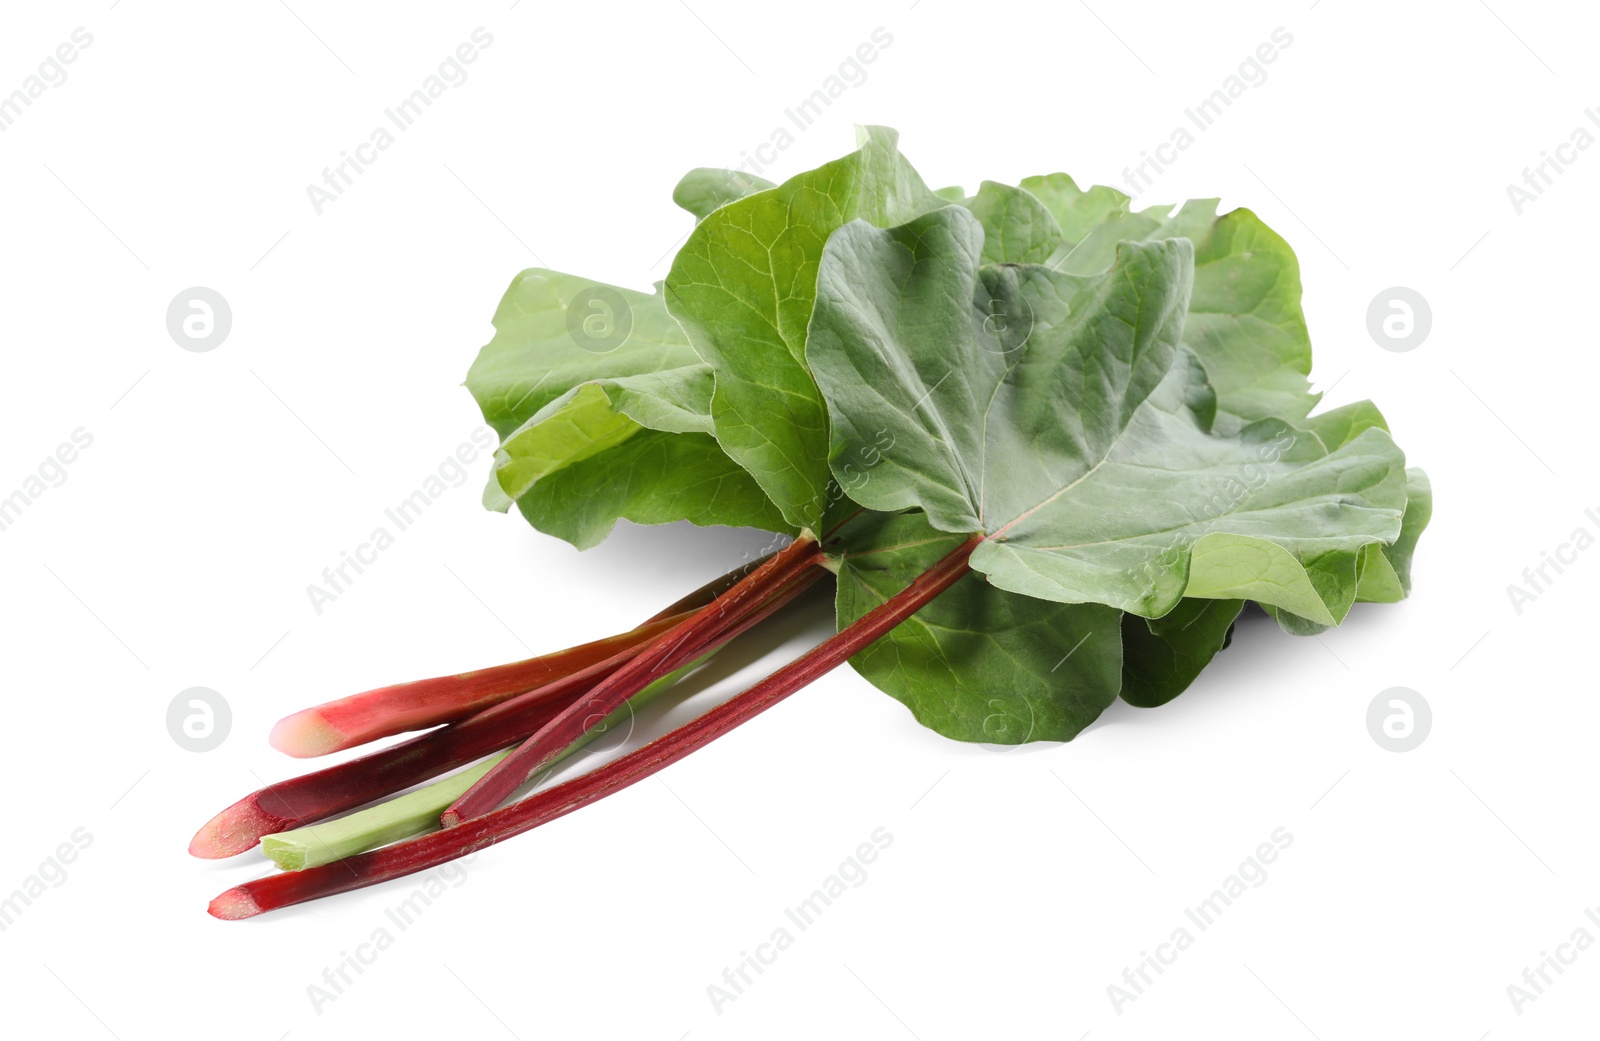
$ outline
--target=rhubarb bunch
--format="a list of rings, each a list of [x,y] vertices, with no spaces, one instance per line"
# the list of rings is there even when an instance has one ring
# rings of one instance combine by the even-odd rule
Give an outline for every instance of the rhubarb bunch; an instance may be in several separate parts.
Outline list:
[[[1125,195],[1058,175],[930,191],[886,128],[865,128],[855,152],[776,185],[732,171],[694,170],[673,194],[698,221],[654,293],[643,293],[537,269],[516,276],[466,382],[500,441],[484,502],[583,549],[602,540],[619,521],[762,527],[788,540],[784,548],[699,590],[626,633],[507,666],[378,689],[288,716],[271,735],[280,750],[307,757],[432,727],[363,757],[266,787],[221,812],[193,840],[196,856],[232,856],[260,842],[290,871],[236,887],[211,902],[214,916],[234,919],[425,869],[545,823],[663,769],[846,661],[925,725],[957,741],[1070,741],[1117,698],[1148,708],[1178,697],[1231,640],[1237,615],[1254,602],[1291,634],[1314,634],[1343,621],[1358,602],[1397,602],[1410,592],[1412,554],[1431,513],[1431,491],[1369,401],[1317,412],[1298,265],[1287,243],[1247,209],[1219,214],[1216,199],[1134,211]],[[826,577],[833,577],[839,632],[732,700],[609,763],[555,785],[546,782],[554,764]]]

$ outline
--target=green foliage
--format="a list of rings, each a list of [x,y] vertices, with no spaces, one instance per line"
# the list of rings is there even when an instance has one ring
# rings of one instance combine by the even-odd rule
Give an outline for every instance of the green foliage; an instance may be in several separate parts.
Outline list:
[[[1244,602],[1258,601],[1291,633],[1311,634],[1340,623],[1357,601],[1395,602],[1409,593],[1415,545],[1431,514],[1431,490],[1423,471],[1408,468],[1378,408],[1365,401],[1317,414],[1298,263],[1288,244],[1248,209],[1219,214],[1216,199],[1135,210],[1120,191],[1080,187],[1064,173],[933,193],[901,154],[893,130],[864,128],[856,151],[777,185],[738,171],[697,168],[679,181],[673,199],[698,220],[657,294],[638,293],[544,271],[524,272],[509,290],[467,383],[502,442],[486,501],[503,509],[513,500],[533,526],[584,547],[599,542],[619,519],[833,532],[839,624],[847,625],[896,592],[969,534],[983,535],[968,577],[853,660],[854,667],[934,730],[956,739],[1002,743],[1070,739],[1117,697],[1151,707],[1179,695],[1227,643]]]

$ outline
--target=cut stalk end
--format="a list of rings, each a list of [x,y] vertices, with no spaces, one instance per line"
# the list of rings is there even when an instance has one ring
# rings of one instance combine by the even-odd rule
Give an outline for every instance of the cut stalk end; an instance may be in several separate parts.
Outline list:
[[[241,887],[237,887],[220,894],[208,904],[208,913],[221,920],[239,920],[253,917],[262,913],[262,909],[247,890]]]
[[[280,720],[270,732],[269,741],[273,748],[297,758],[311,758],[325,755],[349,746],[350,736],[335,728],[322,714],[319,707],[299,711]]]
[[[247,851],[255,846],[262,836],[278,830],[283,822],[280,818],[265,811],[257,804],[255,795],[251,795],[220,812],[198,830],[188,848],[190,855],[205,859],[221,859]]]
[[[287,871],[304,869],[308,864],[308,852],[304,845],[295,839],[285,839],[279,835],[265,835],[260,840],[261,852],[280,869]]]

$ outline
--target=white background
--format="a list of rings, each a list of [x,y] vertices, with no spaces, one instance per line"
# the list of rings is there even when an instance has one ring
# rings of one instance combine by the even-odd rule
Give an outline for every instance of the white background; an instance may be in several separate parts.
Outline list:
[[[1600,150],[1587,152],[1519,216],[1505,189],[1587,119],[1597,24],[1571,4],[1316,3],[1043,5],[638,3],[164,4],[8,5],[0,38],[0,93],[9,93],[81,25],[94,42],[0,137],[0,497],[14,491],[80,426],[94,443],[0,538],[8,828],[0,845],[0,897],[25,881],[79,827],[93,842],[0,937],[5,1023],[28,1036],[151,1038],[419,1036],[1082,1038],[1571,1038],[1595,1020],[1600,949],[1587,951],[1519,1015],[1506,990],[1600,906],[1591,770],[1600,719],[1591,660],[1600,551],[1586,553],[1518,615],[1505,590],[1600,508],[1594,460],[1593,218]],[[879,26],[894,42],[767,173],[779,179],[850,150],[855,121],[891,124],[931,185],[1067,170],[1082,183],[1114,183],[1281,25],[1294,42],[1138,203],[1216,195],[1256,210],[1299,250],[1320,386],[1333,404],[1374,397],[1438,494],[1408,603],[1365,607],[1320,640],[1289,638],[1256,616],[1193,690],[1163,710],[1114,709],[1074,743],[1002,751],[943,741],[845,669],[648,783],[487,853],[333,1001],[315,1008],[306,988],[370,937],[413,886],[403,881],[239,924],[211,920],[205,902],[265,862],[201,863],[184,853],[191,831],[228,801],[302,768],[265,744],[272,721],[304,705],[383,683],[512,659],[622,629],[746,555],[760,539],[723,530],[627,529],[586,555],[478,506],[482,464],[318,616],[305,592],[479,425],[461,380],[515,271],[540,264],[646,289],[691,223],[669,194],[687,168],[740,163]],[[305,191],[481,25],[494,39],[455,86],[319,217]],[[878,827],[894,841],[853,888],[734,1001],[715,1009],[706,992]],[[1140,997],[1116,1010],[1106,991],[1279,827],[1293,846]],[[195,684],[217,689],[233,707],[233,732],[215,752],[185,752],[167,735],[167,704]],[[1432,304],[1432,334],[1412,353],[1382,351],[1366,332],[1367,305],[1389,286],[1414,287]],[[233,332],[210,354],[180,351],[164,327],[169,300],[199,284],[232,303]],[[1415,752],[1381,750],[1364,723],[1373,696],[1401,684],[1427,697],[1435,728]]]

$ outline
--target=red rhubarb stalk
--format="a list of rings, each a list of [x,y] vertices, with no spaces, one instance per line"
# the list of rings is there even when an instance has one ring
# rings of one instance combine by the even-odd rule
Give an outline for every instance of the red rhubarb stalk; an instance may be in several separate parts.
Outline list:
[[[507,665],[379,688],[313,707],[282,719],[268,737],[275,748],[302,759],[328,754],[385,737],[454,721],[653,640],[721,595],[770,558],[770,554],[735,569],[680,599],[630,632]]]
[[[298,758],[316,757],[353,747],[384,737],[427,728],[460,719],[533,689],[585,670],[623,653],[639,648],[693,616],[692,611],[652,620],[629,632],[514,663],[461,674],[426,679],[379,688],[318,705],[287,716],[275,725],[268,739],[276,749]]]
[[[188,849],[193,856],[211,859],[227,857],[250,850],[262,837],[336,816],[424,781],[525,739],[635,654],[629,650],[599,664],[517,696],[453,724],[340,764],[270,785],[251,794],[219,813],[196,833]],[[726,643],[762,621],[798,595],[815,575],[804,575],[761,601],[757,609],[696,645],[679,648],[662,663],[661,676]]]
[[[492,811],[572,744],[646,686],[670,670],[662,666],[674,654],[687,653],[691,659],[705,652],[701,644],[722,626],[735,623],[792,576],[821,562],[822,556],[816,540],[804,534],[688,620],[676,626],[549,721],[456,800],[440,818],[446,828]]]
[[[776,553],[768,553],[731,570],[663,609],[648,620],[646,624],[700,609],[729,591],[747,576],[761,567],[774,557]]]
[[[608,661],[510,699],[454,725],[437,729],[351,760],[269,785],[247,796],[217,814],[196,833],[189,846],[190,854],[211,860],[231,856],[252,848],[263,837],[335,816],[424,781],[521,740],[548,721],[610,671],[625,663],[627,651]]]
[[[737,727],[832,669],[898,625],[968,573],[968,559],[981,538],[973,536],[902,590],[843,630],[741,694],[666,735],[591,772],[451,828],[307,870],[287,872],[248,882],[222,893],[209,904],[209,913],[221,919],[242,919],[282,907],[379,883],[454,860],[560,817],[644,779]]]

